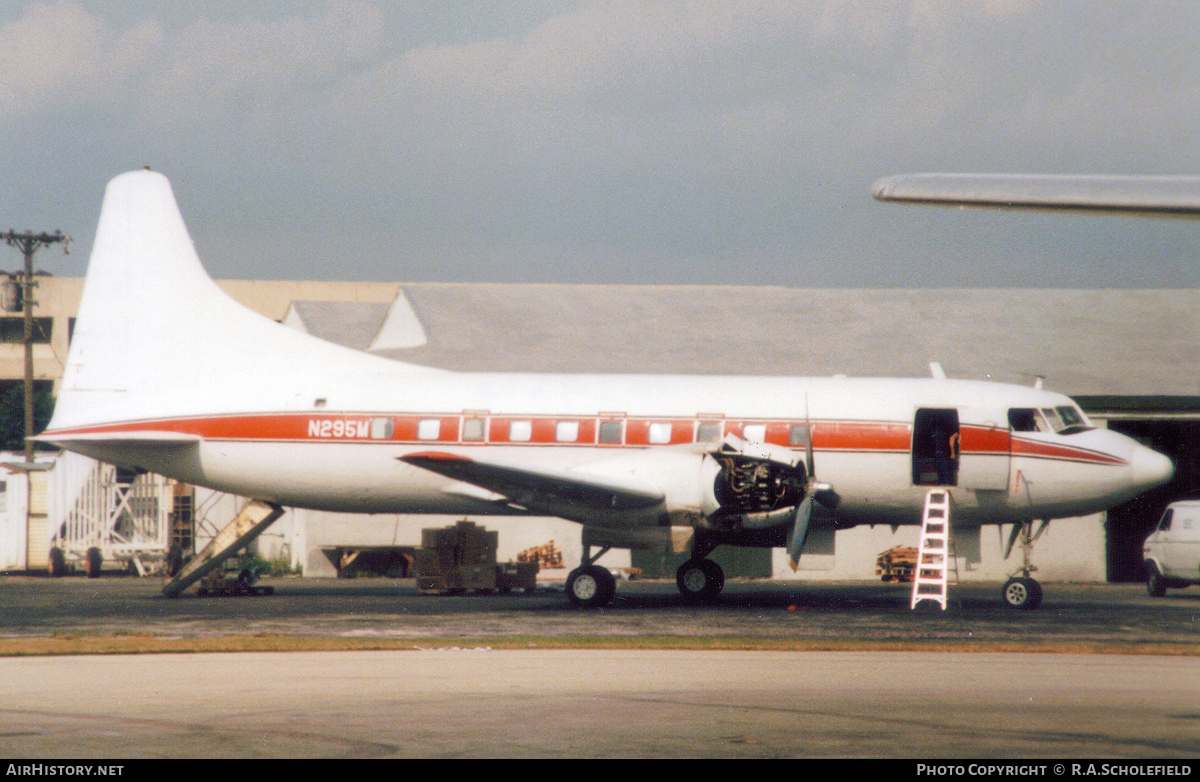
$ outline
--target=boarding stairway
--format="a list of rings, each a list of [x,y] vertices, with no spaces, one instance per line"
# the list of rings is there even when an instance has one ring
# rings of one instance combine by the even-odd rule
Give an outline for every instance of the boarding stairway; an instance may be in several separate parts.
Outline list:
[[[942,610],[946,611],[947,603],[948,570],[952,565],[955,570],[955,579],[957,583],[957,562],[951,550],[950,533],[950,493],[944,489],[932,489],[926,494],[916,571],[914,575],[912,596],[910,609],[915,609],[921,601],[928,600],[938,602]]]
[[[284,513],[284,508],[274,504],[255,500],[248,503],[230,523],[214,537],[204,549],[189,561],[162,590],[167,597],[177,597],[186,589],[217,568],[256,538]]]
[[[169,547],[172,511],[174,506],[173,483],[163,476],[122,469],[74,453],[64,453],[55,459],[50,470],[45,470],[43,507],[37,506],[33,512],[47,514],[46,523],[49,533],[48,573],[53,576],[62,576],[77,565],[86,565],[89,577],[99,577],[101,563],[119,564],[124,569],[144,576],[165,559]]]

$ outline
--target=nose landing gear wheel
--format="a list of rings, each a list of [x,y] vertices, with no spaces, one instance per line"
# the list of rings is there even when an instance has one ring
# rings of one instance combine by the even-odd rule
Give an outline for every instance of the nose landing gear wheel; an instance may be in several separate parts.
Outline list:
[[[1006,604],[1013,608],[1028,610],[1036,609],[1042,601],[1043,595],[1041,585],[1036,580],[1026,577],[1010,578],[1003,587],[1003,594]]]
[[[717,563],[708,559],[697,559],[693,558],[682,564],[677,571],[677,586],[681,594],[687,599],[698,602],[713,602],[723,589],[724,581],[723,571]]]
[[[615,595],[616,585],[614,577],[607,569],[594,565],[577,568],[570,573],[566,584],[568,597],[573,604],[586,608],[600,608],[610,603]]]

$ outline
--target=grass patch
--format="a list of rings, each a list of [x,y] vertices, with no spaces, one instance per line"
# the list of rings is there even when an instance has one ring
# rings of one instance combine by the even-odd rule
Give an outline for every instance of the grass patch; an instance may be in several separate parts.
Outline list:
[[[149,634],[68,634],[45,637],[0,639],[0,657],[32,656],[213,653],[218,652],[278,652],[466,649],[487,648],[495,650],[594,650],[797,651],[907,651],[960,653],[1014,653],[1200,656],[1200,643],[1119,643],[1039,641],[1027,642],[1001,641],[855,641],[753,638],[732,636],[537,636],[413,638],[358,638],[272,634],[199,637],[174,637]]]

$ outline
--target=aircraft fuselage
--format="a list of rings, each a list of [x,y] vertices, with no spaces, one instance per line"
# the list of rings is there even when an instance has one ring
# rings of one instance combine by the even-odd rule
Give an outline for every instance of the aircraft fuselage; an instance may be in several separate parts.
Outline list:
[[[1121,434],[1081,425],[1074,431],[1013,431],[1009,412],[1077,407],[1065,396],[1043,390],[991,383],[935,379],[659,377],[443,373],[433,389],[418,381],[396,396],[409,397],[409,412],[389,412],[381,405],[347,409],[164,416],[56,431],[52,436],[74,451],[201,485],[299,507],[374,513],[514,514],[522,511],[479,492],[456,491],[454,481],[398,460],[401,456],[433,450],[508,464],[617,478],[624,470],[682,500],[667,509],[669,523],[704,527],[708,522],[694,501],[698,475],[679,471],[668,456],[726,436],[802,451],[811,431],[815,476],[835,487],[839,500],[835,513],[839,524],[918,522],[925,491],[940,482],[933,472],[921,477],[918,411],[944,411],[950,427],[957,418],[957,450],[952,481],[957,523],[984,524],[1089,514],[1125,501],[1169,475],[1170,461]],[[194,444],[143,439],[148,435],[194,437]],[[661,525],[661,512],[642,521]],[[631,521],[613,514],[615,525]]]

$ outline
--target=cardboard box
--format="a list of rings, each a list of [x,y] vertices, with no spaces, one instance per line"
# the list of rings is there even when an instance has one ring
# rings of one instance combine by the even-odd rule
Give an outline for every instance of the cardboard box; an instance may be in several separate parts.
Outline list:
[[[498,546],[498,533],[484,528],[472,522],[462,521],[451,527],[422,529],[422,548],[415,552],[414,569],[418,579],[418,587],[425,591],[438,589],[456,591],[496,589],[496,553]],[[439,580],[421,581],[422,577],[435,577]]]

